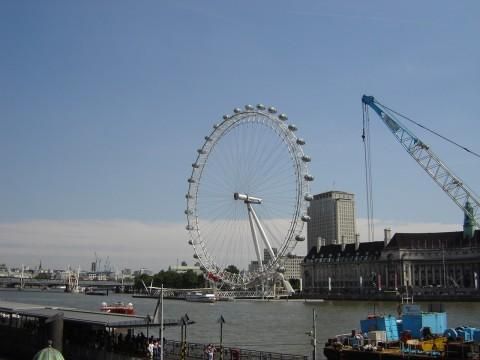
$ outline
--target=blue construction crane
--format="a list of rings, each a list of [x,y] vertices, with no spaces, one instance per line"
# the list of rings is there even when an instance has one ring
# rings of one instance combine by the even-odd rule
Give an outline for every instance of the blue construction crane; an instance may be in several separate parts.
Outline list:
[[[423,142],[412,132],[397,119],[392,115],[392,110],[381,104],[372,96],[363,95],[362,100],[364,112],[364,122],[368,115],[368,109],[369,107],[376,112],[398,141],[412,157],[427,173],[435,182],[457,205],[462,210],[465,215],[465,221],[464,225],[465,229],[469,229],[467,236],[472,237],[476,226],[480,228],[480,201],[473,191],[438,158],[433,152],[428,145]],[[440,136],[446,140],[479,157],[479,155],[468,149],[455,143],[452,141],[442,136]],[[367,179],[367,198],[368,196],[368,189],[370,186]],[[372,203],[371,198],[368,202]],[[367,170],[367,178],[369,173]]]

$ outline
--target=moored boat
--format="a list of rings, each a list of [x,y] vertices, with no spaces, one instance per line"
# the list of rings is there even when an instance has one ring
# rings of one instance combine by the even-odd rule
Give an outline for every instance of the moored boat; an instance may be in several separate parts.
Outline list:
[[[86,288],[84,293],[86,294],[84,295],[92,295],[103,296],[107,296],[108,294],[108,289],[103,289],[95,288],[89,287],[91,288]]]
[[[104,312],[111,313],[122,314],[131,315],[135,314],[135,310],[133,304],[131,303],[126,304],[122,302],[117,302],[110,304],[105,303],[107,302],[103,302],[101,306],[100,310]]]
[[[387,359],[392,360],[408,358],[413,360],[448,359],[452,360],[479,359],[480,329],[468,327],[447,328],[447,312],[421,312],[419,305],[405,304],[401,308],[401,315],[398,319],[393,316],[378,316],[372,315],[365,319],[360,321],[360,330],[353,330],[348,334],[338,335],[328,340],[324,347],[324,355],[329,360],[352,360],[363,359],[368,360]]]
[[[211,293],[193,292],[189,292],[185,294],[185,300],[191,302],[201,302],[212,303],[216,301],[216,297],[215,294]]]

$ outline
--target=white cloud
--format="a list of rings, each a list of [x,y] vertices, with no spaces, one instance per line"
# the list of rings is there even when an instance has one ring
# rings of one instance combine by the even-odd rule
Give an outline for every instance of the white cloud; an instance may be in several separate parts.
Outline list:
[[[70,265],[74,268],[79,266],[83,269],[89,269],[95,253],[102,259],[102,269],[108,256],[111,264],[119,269],[127,267],[134,269],[144,267],[156,272],[184,260],[190,264],[194,263],[192,248],[188,244],[188,237],[184,223],[147,223],[130,220],[36,220],[20,222],[0,224],[0,263],[5,263],[9,266],[19,266],[23,264],[36,268],[41,260],[44,267],[57,268],[61,269]],[[392,229],[392,235],[397,232],[440,232],[461,230],[460,224],[425,223],[407,223],[396,220],[375,219],[374,223],[375,227],[375,241],[383,241],[383,229],[388,227]],[[367,241],[367,219],[357,219],[357,230],[360,234],[361,241]],[[305,243],[295,249],[296,255],[304,255],[306,251]]]
[[[22,263],[32,266],[37,266],[41,260],[44,267],[63,268],[69,265],[73,267],[81,266],[82,269],[89,269],[96,253],[102,260],[102,269],[108,257],[111,264],[120,268],[129,267],[136,269],[143,267],[156,271],[167,268],[179,261],[184,260],[191,264],[193,263],[192,250],[187,243],[187,234],[183,223],[146,223],[128,220],[107,220],[103,221],[89,220],[37,220],[25,222],[0,224],[0,263],[6,263],[11,266],[17,266]]]

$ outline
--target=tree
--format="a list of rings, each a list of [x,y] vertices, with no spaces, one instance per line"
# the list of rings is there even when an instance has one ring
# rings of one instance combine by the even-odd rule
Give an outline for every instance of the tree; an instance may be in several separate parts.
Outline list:
[[[181,264],[181,266],[188,266],[186,261],[182,261]]]
[[[299,290],[300,288],[300,279],[297,279],[296,278],[288,280],[290,283],[293,289]]]
[[[35,276],[35,279],[46,280],[50,279],[51,277],[51,275],[47,273],[40,273]]]
[[[149,286],[152,279],[152,277],[146,274],[142,274],[142,275],[135,277],[134,284],[134,288],[138,290],[144,290],[144,284],[147,286]]]
[[[198,287],[198,278],[195,273],[191,270],[189,270],[182,274],[182,286],[185,288],[191,288]]]
[[[134,285],[137,290],[143,290],[144,288],[142,280],[148,287],[152,281],[154,287],[159,287],[163,285],[166,288],[194,288],[203,287],[204,279],[202,274],[198,275],[193,271],[189,270],[183,273],[179,273],[170,269],[166,271],[163,270],[153,276],[149,276],[145,274],[140,275],[135,278],[135,285]]]
[[[239,269],[234,265],[229,265],[225,270],[228,272],[235,274],[238,274],[239,273]]]

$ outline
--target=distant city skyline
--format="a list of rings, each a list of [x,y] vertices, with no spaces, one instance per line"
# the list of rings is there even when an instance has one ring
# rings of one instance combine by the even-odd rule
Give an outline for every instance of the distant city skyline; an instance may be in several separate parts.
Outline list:
[[[480,30],[478,1],[463,1],[461,6],[445,1],[386,3],[371,1],[322,2],[250,1],[235,3],[184,1],[138,2],[115,1],[66,3],[29,1],[0,3],[0,42],[3,50],[0,62],[0,263],[35,265],[40,261],[50,268],[89,267],[95,252],[119,268],[148,268],[155,272],[182,261],[193,264],[193,249],[188,244],[184,211],[188,179],[198,146],[223,115],[247,104],[264,103],[286,113],[306,141],[305,152],[312,158],[308,171],[315,177],[311,190],[313,194],[340,189],[356,194],[357,228],[363,242],[367,239],[364,171],[362,140],[362,94],[373,95],[384,104],[476,151],[478,114],[477,105],[480,101],[480,48],[474,45]],[[463,214],[406,153],[376,116],[371,113],[373,190],[376,239],[383,239],[383,228],[390,227],[393,232],[436,232],[462,229]],[[411,128],[467,184],[479,192],[480,160],[460,152],[419,129]],[[306,244],[301,244],[295,254],[306,254]]]

